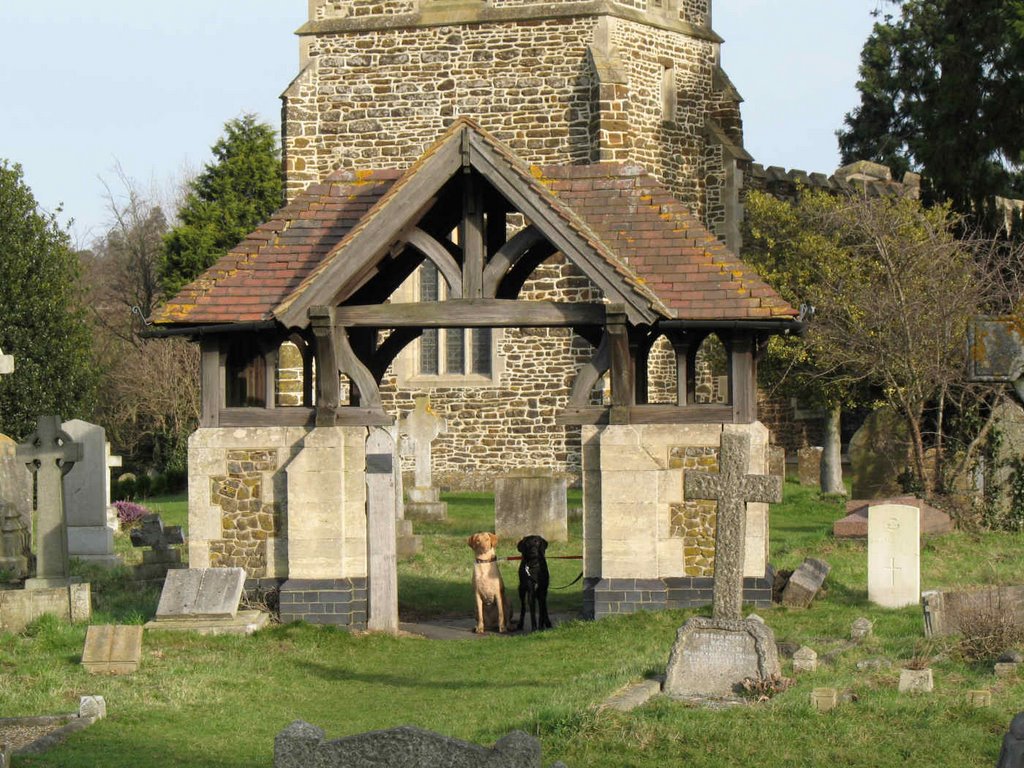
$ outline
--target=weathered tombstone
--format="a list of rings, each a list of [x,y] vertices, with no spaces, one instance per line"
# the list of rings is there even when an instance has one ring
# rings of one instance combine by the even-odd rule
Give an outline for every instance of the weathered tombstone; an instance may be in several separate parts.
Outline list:
[[[519,731],[513,731],[489,748],[443,736],[433,732],[409,726],[369,732],[330,741],[324,739],[324,730],[297,719],[277,735],[274,742],[274,768],[307,768],[314,765],[323,768],[382,768],[393,766],[445,766],[449,768],[541,768],[541,746],[539,740]]]
[[[812,709],[819,712],[826,712],[830,711],[836,707],[838,703],[838,691],[834,688],[814,688],[810,695],[810,701]]]
[[[1019,463],[1024,456],[1024,410],[1019,403],[1004,401],[994,407],[991,417],[993,430],[998,436],[992,456],[986,457],[991,461],[990,471],[982,473],[985,492],[999,510],[1010,509],[1013,503],[1014,481]]]
[[[1024,711],[1014,716],[1011,722],[1007,733],[1004,737],[996,768],[1024,768]]]
[[[721,439],[719,474],[688,470],[684,474],[684,495],[689,499],[712,499],[718,502],[712,618],[696,617],[689,619],[678,631],[666,671],[664,690],[669,696],[730,696],[745,678],[763,679],[779,674],[780,670],[774,635],[764,623],[741,619],[746,506],[747,501],[776,502],[781,501],[782,481],[778,476],[746,474],[750,453],[750,438],[748,434],[724,433]]]
[[[786,452],[784,447],[779,445],[770,444],[768,447],[768,471],[770,475],[777,476],[785,479],[786,473]]]
[[[63,486],[67,522],[68,556],[109,567],[121,562],[114,552],[113,529],[108,525],[110,500],[110,449],[104,428],[78,419],[64,422],[61,429],[83,447],[82,457],[64,477]]]
[[[932,670],[930,668],[920,669],[911,669],[905,668],[900,670],[898,689],[899,693],[931,693],[934,687]]]
[[[798,477],[800,485],[816,487],[820,489],[821,485],[821,464],[823,451],[822,447],[815,446],[802,448],[797,451],[798,467]]]
[[[991,690],[986,689],[968,690],[966,698],[969,706],[977,708],[981,708],[991,706],[992,699]]]
[[[70,577],[62,479],[82,457],[82,445],[72,441],[69,435],[61,430],[59,417],[43,416],[38,418],[36,430],[25,443],[18,446],[17,455],[35,475],[36,501],[36,521],[34,527],[34,548],[36,556],[36,577],[25,581],[26,589],[65,587],[71,583]]]
[[[237,567],[172,570],[168,571],[154,621],[145,624],[145,629],[164,629],[196,632],[202,634],[251,634],[266,624],[268,615],[256,610],[239,611],[239,602],[244,588],[245,570]]]
[[[851,623],[851,639],[854,641],[862,641],[872,636],[873,632],[873,623],[868,619],[864,617],[860,617]]]
[[[393,435],[385,428],[371,428],[366,443],[367,526],[368,552],[368,629],[396,633],[398,627],[396,524],[396,486],[395,481],[396,447]]]
[[[793,670],[796,674],[814,672],[818,669],[818,655],[814,650],[804,645],[793,654]]]
[[[142,625],[95,625],[88,627],[82,657],[82,664],[89,673],[118,675],[129,674],[137,671],[141,661],[143,629]]]
[[[432,470],[431,443],[438,435],[446,433],[446,422],[433,411],[427,395],[416,395],[414,410],[400,420],[399,428],[401,434],[407,438],[407,444],[413,452],[415,466],[414,479],[414,487],[407,490],[408,502],[405,506],[406,517],[410,519],[443,520],[447,518],[447,504],[440,501],[439,489],[432,487]]]
[[[909,465],[908,454],[909,440],[905,423],[890,407],[883,407],[874,411],[852,437],[849,444],[851,472],[852,497],[858,499],[872,499],[899,495],[903,491],[897,478]]]
[[[782,603],[788,606],[805,608],[809,606],[822,586],[830,570],[829,564],[823,560],[807,557],[790,577],[782,593]]]
[[[1022,663],[1016,662],[996,662],[993,667],[993,671],[996,677],[1003,679],[1016,679]]]
[[[920,563],[919,510],[914,507],[899,505],[882,505],[869,507],[868,560],[868,599],[882,607],[895,608],[918,604],[921,598],[920,587]]]
[[[165,579],[168,570],[183,568],[181,551],[176,548],[184,544],[184,536],[180,526],[164,526],[159,514],[149,514],[140,519],[139,525],[131,530],[130,539],[134,547],[150,547],[143,551],[143,562],[134,566],[134,575],[136,580],[145,581],[161,581]]]
[[[567,514],[567,482],[565,476],[560,476],[548,469],[516,469],[495,481],[495,531],[501,540],[515,542],[527,535],[539,535],[549,541],[568,541]]]

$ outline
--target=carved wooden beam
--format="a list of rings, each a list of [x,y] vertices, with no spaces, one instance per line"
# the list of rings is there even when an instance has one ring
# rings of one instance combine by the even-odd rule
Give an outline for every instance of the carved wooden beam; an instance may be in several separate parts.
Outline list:
[[[495,298],[498,287],[508,271],[514,265],[532,249],[546,241],[542,233],[535,226],[530,225],[517,233],[493,254],[484,270],[482,291],[484,297]]]
[[[317,401],[315,422],[317,426],[336,426],[336,412],[340,405],[340,382],[338,372],[337,350],[333,309],[323,306],[316,306],[309,309],[309,318],[314,336],[317,377],[316,382]]]
[[[569,400],[569,408],[588,408],[590,395],[597,383],[610,367],[610,346],[608,333],[604,333],[591,359],[583,365],[577,374]]]
[[[510,327],[568,327],[589,325],[604,326],[606,305],[595,303],[567,303],[489,299],[456,299],[433,303],[415,302],[399,304],[365,305],[337,307],[334,311],[336,323],[347,326],[370,326],[382,328],[416,327],[423,328]]]
[[[348,332],[348,328],[342,325],[335,325],[335,339],[338,368],[340,372],[348,376],[358,393],[358,402],[355,402],[355,392],[352,393],[352,404],[367,408],[375,409],[382,407],[379,389],[372,373],[354,352]]]
[[[412,228],[405,242],[413,246],[427,257],[438,269],[448,284],[450,297],[460,299],[463,295],[463,273],[456,261],[442,244],[432,236],[420,228]]]

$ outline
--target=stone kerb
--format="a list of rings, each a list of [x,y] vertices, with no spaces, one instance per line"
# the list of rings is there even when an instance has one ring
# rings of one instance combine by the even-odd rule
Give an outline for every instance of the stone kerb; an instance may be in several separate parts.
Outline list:
[[[451,738],[412,726],[403,726],[386,730],[368,732],[331,741],[325,740],[323,730],[298,719],[277,735],[274,744],[274,768],[308,768],[313,765],[322,768],[378,768],[382,766],[445,766],[449,768],[541,768],[541,746],[538,740],[519,731],[513,731],[489,748]]]

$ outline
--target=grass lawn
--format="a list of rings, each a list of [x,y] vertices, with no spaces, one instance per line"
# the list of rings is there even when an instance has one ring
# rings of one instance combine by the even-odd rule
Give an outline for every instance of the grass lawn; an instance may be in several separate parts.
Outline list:
[[[570,768],[642,766],[944,766],[992,768],[1011,716],[1024,708],[1024,682],[997,681],[989,665],[960,662],[953,640],[924,646],[920,609],[884,610],[866,603],[866,545],[832,540],[831,525],[843,509],[789,482],[784,503],[772,507],[772,564],[792,569],[806,556],[822,557],[832,565],[825,595],[806,611],[778,607],[759,611],[781,641],[810,645],[823,657],[840,648],[855,617],[866,616],[875,622],[875,636],[862,646],[842,652],[769,702],[718,712],[657,700],[627,714],[598,710],[601,701],[628,682],[663,672],[676,630],[692,612],[672,611],[611,618],[595,622],[569,621],[546,633],[450,642],[350,633],[306,625],[276,626],[249,638],[211,638],[169,633],[146,633],[142,669],[132,677],[89,677],[79,663],[86,628],[43,619],[21,635],[0,635],[0,717],[74,711],[80,694],[104,695],[109,716],[42,757],[14,759],[14,766],[272,766],[273,736],[297,717],[321,726],[330,738],[408,723],[486,745],[517,727],[542,739],[545,766],[562,759]],[[417,525],[425,552],[399,566],[400,611],[403,619],[473,614],[467,535],[493,527],[493,502],[487,494],[449,494],[449,521]],[[1024,582],[1024,535],[959,533],[927,541],[922,553],[922,587]],[[146,621],[155,611],[156,592],[126,587],[123,573],[94,581],[94,623]],[[932,656],[937,686],[931,696],[907,697],[895,693],[900,663],[923,651]],[[857,699],[823,716],[812,712],[808,702],[811,689],[823,685],[853,692]],[[580,584],[552,593],[552,612],[578,612],[581,596]],[[552,584],[568,584],[580,570],[578,560],[552,560]],[[185,522],[184,500],[155,499],[168,524]],[[966,705],[967,690],[991,688],[993,706],[976,710]],[[581,553],[580,528],[575,525],[568,543],[551,545],[548,555]],[[893,662],[891,667],[858,672],[855,662],[881,656]],[[515,584],[514,562],[505,566],[505,583]],[[516,554],[507,541],[499,546],[499,555]],[[122,552],[137,557],[122,541]]]

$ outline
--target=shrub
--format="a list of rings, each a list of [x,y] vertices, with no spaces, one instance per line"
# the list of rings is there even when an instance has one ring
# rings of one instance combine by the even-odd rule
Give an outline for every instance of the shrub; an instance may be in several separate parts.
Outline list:
[[[122,529],[130,528],[137,524],[145,515],[151,514],[150,510],[144,506],[130,501],[118,501],[114,503],[117,512],[118,520]]]
[[[743,679],[741,685],[741,695],[759,702],[766,701],[776,695],[785,691],[794,684],[794,680],[777,674],[765,677]]]
[[[1024,645],[1024,627],[1015,621],[1013,616],[994,607],[980,607],[970,611],[964,611],[957,627],[961,635],[958,645],[959,652],[965,661],[986,661],[995,659],[1005,651]]]

